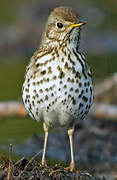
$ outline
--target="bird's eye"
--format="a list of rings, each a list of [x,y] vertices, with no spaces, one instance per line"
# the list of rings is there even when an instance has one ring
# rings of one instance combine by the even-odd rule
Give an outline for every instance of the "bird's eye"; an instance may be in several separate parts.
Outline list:
[[[63,24],[59,22],[58,21],[57,26],[58,28],[62,28],[63,26]]]

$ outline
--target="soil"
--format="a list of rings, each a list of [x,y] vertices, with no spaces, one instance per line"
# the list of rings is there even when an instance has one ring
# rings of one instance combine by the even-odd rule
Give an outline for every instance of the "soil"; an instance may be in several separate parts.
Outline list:
[[[23,158],[16,163],[11,162],[13,161],[8,162],[10,161],[4,157],[1,157],[4,159],[4,163],[0,165],[0,180],[28,180],[26,179],[31,180],[106,180],[106,177],[100,178],[92,175],[87,172],[77,172],[79,171],[72,172],[68,170],[67,170],[61,166],[56,164],[55,166],[51,167],[45,167],[38,163],[37,161],[33,160],[34,161],[29,161],[25,158]]]

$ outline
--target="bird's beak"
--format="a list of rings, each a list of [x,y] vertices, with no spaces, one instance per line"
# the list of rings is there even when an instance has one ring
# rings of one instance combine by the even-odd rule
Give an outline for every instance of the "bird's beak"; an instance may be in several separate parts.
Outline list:
[[[67,28],[74,27],[78,27],[82,26],[86,24],[86,22],[80,21],[78,21],[80,22],[76,24],[72,24],[67,27]]]

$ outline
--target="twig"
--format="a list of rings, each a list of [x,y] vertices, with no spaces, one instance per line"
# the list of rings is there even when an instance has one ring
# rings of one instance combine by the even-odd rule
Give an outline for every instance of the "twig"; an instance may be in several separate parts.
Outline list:
[[[5,165],[9,165],[9,159],[7,157],[0,153],[0,158],[4,161]]]
[[[42,152],[42,150],[40,151],[31,158],[25,167],[24,170],[25,171],[30,163]]]
[[[21,175],[27,168],[30,163],[42,152],[42,150],[40,151],[31,158],[23,170],[24,171],[20,173],[18,177],[22,176]]]
[[[12,157],[12,144],[10,144],[9,153],[9,160],[8,173],[7,180],[12,180],[12,164],[13,166]]]
[[[30,180],[33,180],[34,176],[32,176],[28,179]]]
[[[21,159],[17,161],[14,165],[14,167],[19,168],[21,165],[23,160],[25,160],[25,158],[23,156]]]

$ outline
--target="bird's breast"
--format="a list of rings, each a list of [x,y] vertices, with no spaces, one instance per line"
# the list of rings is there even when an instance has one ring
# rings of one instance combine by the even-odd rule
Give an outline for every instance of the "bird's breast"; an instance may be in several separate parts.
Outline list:
[[[53,54],[53,56],[47,55],[41,59],[37,60],[34,67],[38,68],[32,70],[32,74],[29,75],[27,71],[27,73],[23,87],[23,100],[26,108],[29,113],[32,117],[38,121],[42,120],[46,122],[48,126],[54,126],[57,124],[63,126],[69,124],[76,119],[83,119],[88,112],[93,100],[93,87],[91,78],[87,76],[87,79],[82,72],[82,67],[81,63],[76,61],[77,56],[73,56],[73,52],[70,56],[65,56],[66,52],[61,52],[61,54]]]

